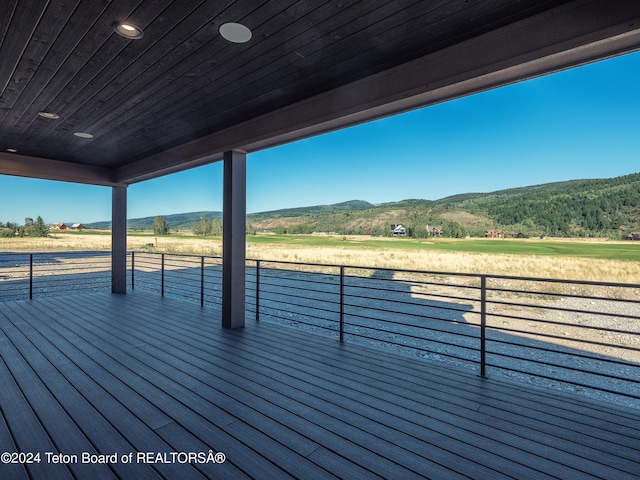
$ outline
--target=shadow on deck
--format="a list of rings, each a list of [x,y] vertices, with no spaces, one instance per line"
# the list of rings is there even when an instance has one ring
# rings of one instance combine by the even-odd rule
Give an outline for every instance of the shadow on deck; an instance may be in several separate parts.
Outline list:
[[[217,310],[137,291],[126,295],[98,293],[0,303],[0,412],[0,450],[23,455],[3,455],[0,470],[0,478],[177,478],[491,478],[587,478],[634,479],[640,477],[640,413],[573,396],[480,377],[468,371],[335,340],[273,323],[248,323],[244,330],[222,330]]]

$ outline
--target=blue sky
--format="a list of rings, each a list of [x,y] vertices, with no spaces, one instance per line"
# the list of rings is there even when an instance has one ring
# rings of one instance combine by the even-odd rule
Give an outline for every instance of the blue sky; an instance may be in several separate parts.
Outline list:
[[[284,208],[336,203],[354,199],[380,203],[412,198],[437,199],[460,193],[480,192],[580,178],[605,178],[640,172],[640,52],[631,54],[483,93],[249,155],[247,162],[247,209],[249,213]],[[0,175],[0,221],[24,222],[24,218],[42,216],[46,222],[90,222],[110,219],[111,190],[107,188],[19,178]],[[130,186],[128,213],[129,218],[208,210],[222,210],[222,164],[218,163]]]

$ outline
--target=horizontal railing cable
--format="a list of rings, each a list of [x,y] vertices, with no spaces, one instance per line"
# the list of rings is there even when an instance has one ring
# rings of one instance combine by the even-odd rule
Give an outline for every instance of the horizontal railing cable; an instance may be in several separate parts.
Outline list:
[[[496,318],[530,321],[542,324],[550,325],[567,326],[567,324],[558,321],[539,319],[532,317],[520,316],[507,314],[491,313],[491,317]],[[621,334],[637,335],[639,333],[634,331],[616,329],[607,327],[598,327],[597,330],[601,332],[605,332]],[[575,323],[568,327],[583,330],[594,330],[594,327],[590,325]],[[625,318],[634,320],[638,317],[632,316],[611,316],[615,318]],[[521,333],[528,333],[537,334],[537,332],[523,331]],[[494,327],[492,328],[499,329],[503,327]],[[575,311],[581,313],[583,311]]]

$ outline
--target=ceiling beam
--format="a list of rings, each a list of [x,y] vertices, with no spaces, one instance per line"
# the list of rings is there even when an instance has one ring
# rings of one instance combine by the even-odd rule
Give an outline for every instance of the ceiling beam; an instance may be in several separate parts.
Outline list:
[[[560,7],[469,40],[392,69],[273,112],[124,166],[118,170],[117,180],[131,183],[221,160],[224,151],[236,149],[253,152],[372,120],[464,96],[636,50],[640,47],[640,3],[623,0],[576,0]]]
[[[0,152],[0,174],[33,178],[78,183],[102,186],[125,186],[126,184],[116,182],[116,170],[99,167],[83,165],[69,162],[9,153]]]

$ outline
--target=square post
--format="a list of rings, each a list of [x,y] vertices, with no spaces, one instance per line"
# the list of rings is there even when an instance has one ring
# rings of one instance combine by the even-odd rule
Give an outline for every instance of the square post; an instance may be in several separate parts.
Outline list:
[[[246,250],[246,152],[236,150],[224,152],[223,220],[222,311],[222,326],[229,328],[239,328],[245,326]]]
[[[127,289],[126,286],[127,254],[126,250],[127,230],[127,186],[119,187],[112,187],[112,293],[125,294]]]

